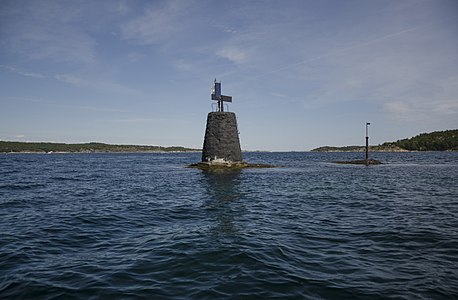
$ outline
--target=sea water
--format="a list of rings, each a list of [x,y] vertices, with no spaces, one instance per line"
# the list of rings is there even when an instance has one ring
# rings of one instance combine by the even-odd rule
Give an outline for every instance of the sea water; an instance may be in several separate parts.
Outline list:
[[[324,299],[448,299],[458,297],[458,153],[375,153],[370,155],[385,164],[374,166],[332,164],[333,160],[361,159],[358,153],[298,153],[244,153],[245,160],[251,163],[266,163],[280,166],[272,169],[248,169],[226,172],[208,172],[184,167],[200,160],[200,153],[92,154],[0,154],[0,299]]]

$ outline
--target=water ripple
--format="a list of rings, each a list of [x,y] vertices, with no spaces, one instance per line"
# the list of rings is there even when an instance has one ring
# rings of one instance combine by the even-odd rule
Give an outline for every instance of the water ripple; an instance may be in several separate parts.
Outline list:
[[[323,299],[450,299],[458,295],[458,182],[458,155],[454,153],[423,153],[379,154],[386,165],[368,167],[335,165],[330,161],[352,159],[351,154],[289,153],[246,153],[246,161],[283,165],[276,169],[254,169],[235,172],[211,173],[182,167],[199,160],[199,154],[124,154],[0,155],[0,290],[1,299],[98,299],[103,298],[150,299],[231,299],[236,298]]]

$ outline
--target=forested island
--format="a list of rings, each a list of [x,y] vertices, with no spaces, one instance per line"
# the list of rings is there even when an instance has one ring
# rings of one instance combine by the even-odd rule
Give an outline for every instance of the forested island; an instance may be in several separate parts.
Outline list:
[[[458,129],[454,129],[454,130],[438,131],[430,133],[423,133],[413,137],[396,141],[397,142],[388,142],[375,146],[370,146],[369,149],[372,152],[394,152],[417,151],[458,151]],[[325,146],[311,150],[317,152],[361,152],[365,151],[365,146],[349,146],[339,147]]]
[[[0,153],[50,153],[54,152],[73,153],[98,153],[109,152],[120,153],[143,152],[187,152],[202,151],[199,149],[194,149],[177,146],[166,147],[158,146],[121,145],[116,145],[92,142],[90,143],[72,144],[60,143],[32,142],[20,142],[0,141]]]
[[[54,152],[71,153],[97,153],[110,152],[119,153],[142,152],[194,152],[201,151],[201,149],[195,149],[178,146],[165,147],[161,146],[125,145],[117,145],[94,142],[88,143],[69,144],[63,143],[31,142],[22,142],[0,141],[0,153],[50,153]],[[378,145],[369,147],[370,152],[395,152],[418,151],[458,151],[458,129],[453,130],[439,131],[428,133],[423,133],[413,137],[392,142],[388,142]],[[365,152],[365,146],[345,146],[341,147],[325,146],[310,150],[316,152]]]

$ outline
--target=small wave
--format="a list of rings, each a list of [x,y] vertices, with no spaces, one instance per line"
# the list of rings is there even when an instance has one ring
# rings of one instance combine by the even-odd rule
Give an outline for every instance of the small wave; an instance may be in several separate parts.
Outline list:
[[[33,183],[16,183],[12,184],[0,184],[0,189],[16,191],[17,190],[25,190],[38,188],[47,186],[45,184]]]
[[[58,168],[49,164],[49,156],[36,156],[33,162],[19,161],[14,163],[19,173],[3,174],[0,186],[0,299],[172,298],[187,299],[231,298],[324,299],[382,299],[453,298],[458,287],[457,264],[457,167],[434,166],[442,160],[402,159],[395,155],[386,156],[388,163],[377,168],[344,168],[324,163],[329,157],[318,154],[272,154],[254,153],[251,160],[290,167],[262,171],[248,170],[233,176],[223,176],[180,169],[189,161],[195,161],[195,153],[178,157],[159,155],[89,155],[75,162],[77,155],[61,156]]]

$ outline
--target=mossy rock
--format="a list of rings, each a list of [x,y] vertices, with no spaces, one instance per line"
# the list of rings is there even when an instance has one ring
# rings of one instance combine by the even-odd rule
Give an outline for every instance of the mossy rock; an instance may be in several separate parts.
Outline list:
[[[378,165],[383,164],[378,160],[373,159],[370,159],[366,160],[362,160],[344,161],[335,161],[332,163],[343,164],[347,164],[364,165]]]
[[[255,168],[273,168],[276,166],[264,164],[252,164],[244,162],[227,162],[223,163],[205,162],[200,162],[198,163],[193,164],[186,166],[189,168],[197,168],[203,170],[234,170],[238,169]]]

